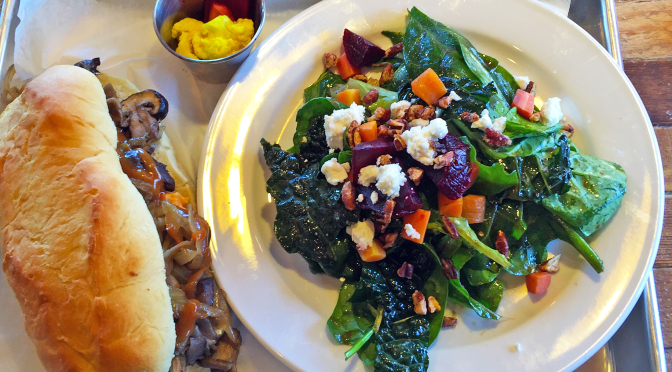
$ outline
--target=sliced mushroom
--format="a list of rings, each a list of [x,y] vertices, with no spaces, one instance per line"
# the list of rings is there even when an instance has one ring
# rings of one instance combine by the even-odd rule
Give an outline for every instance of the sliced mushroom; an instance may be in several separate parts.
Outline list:
[[[100,63],[100,58],[97,57],[89,60],[83,60],[74,64],[74,66],[76,66],[84,69],[96,75],[100,74],[100,73],[97,69],[99,65],[100,67],[101,61]]]
[[[107,100],[108,110],[111,117],[116,126],[118,127],[121,125],[122,117],[122,113],[121,104],[117,98],[108,98]]]
[[[132,138],[145,137],[149,140],[158,139],[161,133],[159,123],[167,114],[168,110],[168,102],[161,94],[153,90],[147,90],[133,94],[121,102],[122,116],[122,120],[120,126],[124,128],[128,127]]]
[[[117,93],[112,84],[108,83],[103,87],[106,97],[106,99],[115,98],[115,99],[118,98]]]

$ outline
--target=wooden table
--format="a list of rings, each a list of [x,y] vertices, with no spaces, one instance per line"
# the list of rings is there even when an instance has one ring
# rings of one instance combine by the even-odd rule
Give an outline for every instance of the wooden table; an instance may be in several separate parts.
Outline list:
[[[668,370],[672,370],[672,219],[670,215],[672,211],[672,0],[617,0],[616,6],[625,71],[638,91],[648,111],[657,137],[661,152],[665,177],[665,187],[666,193],[664,225],[658,255],[654,265],[654,269]]]

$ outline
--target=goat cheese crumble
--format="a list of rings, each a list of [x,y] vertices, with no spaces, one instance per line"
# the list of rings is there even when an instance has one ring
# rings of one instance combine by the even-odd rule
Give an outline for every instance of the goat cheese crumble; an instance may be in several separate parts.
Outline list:
[[[462,99],[458,94],[451,90],[448,97],[452,99],[454,101],[460,101]]]
[[[485,131],[486,128],[489,128],[499,133],[503,132],[506,126],[506,118],[502,116],[494,119],[494,121],[489,115],[489,111],[485,108],[481,113],[479,119],[471,124],[471,129],[479,129]]]
[[[526,89],[527,85],[529,85],[530,81],[530,78],[527,76],[514,76],[514,78],[521,89]]]
[[[399,195],[400,187],[404,185],[406,181],[406,177],[400,165],[398,164],[388,164],[379,167],[377,178],[376,186],[379,190],[390,198],[393,199]]]
[[[343,137],[344,133],[348,128],[353,120],[357,121],[359,124],[365,120],[365,110],[364,106],[357,105],[356,103],[352,103],[350,107],[346,109],[335,110],[331,115],[324,115],[325,122],[324,126],[327,143],[330,148],[343,150]]]
[[[557,97],[553,97],[548,99],[541,108],[540,112],[541,118],[541,122],[549,126],[558,124],[562,120],[563,116],[560,105],[561,99]]]
[[[352,240],[356,244],[358,249],[365,249],[373,244],[374,234],[375,236],[375,230],[374,223],[370,220],[366,220],[357,222],[346,227],[346,232],[350,235]]]
[[[338,163],[337,159],[333,158],[327,161],[323,164],[321,168],[321,172],[325,175],[327,182],[332,185],[337,185],[345,180],[348,176],[349,164],[342,164]]]
[[[414,228],[411,224],[405,224],[404,226],[404,230],[407,236],[413,239],[420,239],[421,237],[420,233],[416,230]]]
[[[356,200],[361,203],[362,202],[364,201],[364,196],[363,194],[359,194]]]
[[[447,125],[443,119],[437,118],[429,122],[429,124],[423,127],[418,126],[410,128],[410,130],[406,131],[401,134],[402,139],[406,142],[407,148],[407,152],[416,160],[425,165],[432,165],[437,152],[431,147],[429,141],[436,141],[446,136],[448,132]]]
[[[378,201],[378,197],[379,199],[378,193],[375,191],[373,191],[371,195],[371,200],[373,204],[376,204]]]
[[[391,118],[394,119],[399,119],[404,117],[407,111],[410,107],[410,102],[405,100],[403,100],[396,102],[392,103],[390,107],[391,113]]]
[[[379,170],[376,165],[370,165],[361,169],[358,176],[358,183],[363,186],[367,187],[376,182]]]
[[[415,119],[408,123],[410,127],[414,127],[418,126],[423,127],[427,126],[429,124],[429,120],[418,118]]]

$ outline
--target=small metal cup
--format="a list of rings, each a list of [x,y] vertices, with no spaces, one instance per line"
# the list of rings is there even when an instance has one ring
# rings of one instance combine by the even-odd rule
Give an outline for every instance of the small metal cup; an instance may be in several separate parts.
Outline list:
[[[221,83],[228,82],[233,76],[242,62],[248,57],[254,44],[261,32],[266,18],[265,0],[251,0],[251,9],[248,17],[254,21],[255,33],[251,41],[242,50],[223,58],[211,60],[201,60],[189,58],[178,54],[175,50],[177,46],[178,40],[173,39],[171,33],[173,25],[183,19],[188,17],[200,20],[204,18],[204,0],[158,0],[155,6],[153,18],[155,32],[163,46],[172,54],[183,61],[190,68],[197,79],[213,83]]]

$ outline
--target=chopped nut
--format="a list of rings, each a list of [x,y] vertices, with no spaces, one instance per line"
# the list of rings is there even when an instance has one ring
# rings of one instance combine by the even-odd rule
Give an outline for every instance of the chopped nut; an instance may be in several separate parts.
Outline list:
[[[495,245],[498,252],[506,257],[508,255],[508,251],[509,249],[507,240],[504,232],[500,230],[499,230],[497,234],[496,242]]]
[[[364,82],[367,82],[368,80],[368,79],[365,75],[359,74],[352,76],[352,79],[357,80]]]
[[[352,147],[356,146],[362,142],[361,135],[358,126],[358,128],[355,129],[354,134],[353,140],[354,144]]]
[[[536,95],[536,84],[532,81],[530,81],[527,86],[526,85],[525,91],[533,95]]]
[[[404,118],[409,122],[419,117],[419,113],[424,109],[424,106],[420,105],[411,105],[406,112],[406,114]]]
[[[450,151],[446,153],[438,156],[434,159],[434,169],[439,169],[448,166],[450,166],[454,157],[454,151]]]
[[[558,255],[551,258],[546,261],[537,267],[541,271],[543,271],[552,274],[558,273],[559,269],[559,263],[561,255],[559,253]]]
[[[391,58],[395,56],[399,53],[403,51],[403,42],[394,45],[387,49],[385,52],[384,58]]]
[[[471,123],[475,122],[480,119],[480,116],[478,114],[469,112],[463,112],[460,116],[462,120]]]
[[[409,129],[410,128],[407,121],[403,119],[399,119],[397,120],[389,120],[387,123],[388,127],[393,130],[397,131],[398,134],[400,134],[404,131]]]
[[[445,316],[442,323],[442,328],[451,328],[456,326],[457,322],[457,318],[448,316]]]
[[[399,134],[395,134],[394,137],[394,143],[393,141],[395,148],[399,151],[403,150],[406,148],[406,144]]]
[[[389,128],[385,125],[382,125],[378,126],[378,136],[379,138],[384,137],[388,137],[393,135],[390,133],[389,132]]]
[[[420,292],[416,290],[413,294],[412,297],[414,306],[414,310],[416,314],[421,315],[426,315],[427,313],[427,305],[425,300],[425,296]]]
[[[496,147],[500,147],[512,144],[512,141],[509,137],[503,134],[493,130],[490,128],[485,128],[485,132],[483,137],[483,141],[491,146]]]
[[[416,167],[412,167],[407,170],[407,172],[411,181],[413,181],[416,186],[418,186],[424,174],[424,171],[420,168]]]
[[[362,98],[362,102],[366,105],[370,105],[375,102],[378,101],[379,97],[379,93],[377,89],[373,88]]]
[[[338,58],[335,54],[331,53],[325,53],[323,56],[323,64],[325,69],[333,67],[336,67]]]
[[[370,78],[367,79],[367,84],[369,84],[375,86],[380,86],[380,83],[378,79]]]
[[[562,123],[562,130],[564,134],[568,137],[571,137],[574,132],[574,128],[569,124],[565,122],[566,123]]]
[[[351,181],[346,181],[342,188],[341,195],[341,199],[345,206],[349,210],[354,210],[356,206],[355,201],[355,188]]]
[[[417,113],[419,119],[430,120],[436,118],[435,108],[432,106],[429,106],[425,107]]]
[[[394,71],[393,67],[391,63],[388,63],[382,72],[380,78],[379,83],[380,81],[380,85],[382,85],[392,80],[392,79],[394,75]]]
[[[383,155],[382,155],[377,158],[376,165],[378,166],[391,164],[391,159],[392,159],[391,155],[385,154]]]
[[[408,262],[404,262],[401,267],[397,270],[397,273],[399,277],[408,279],[412,279],[413,275],[414,266],[411,264],[406,263]]]
[[[387,122],[390,118],[391,114],[391,110],[380,107],[377,107],[374,112],[372,116],[369,119],[369,121],[374,120],[372,121],[376,121]]]
[[[384,244],[382,248],[387,249],[393,246],[394,246],[395,243],[400,233],[394,232],[386,234],[380,236],[380,239],[382,239]]]
[[[458,273],[451,259],[441,259],[442,268],[445,276],[449,279],[458,279]]]
[[[429,141],[429,143],[430,147],[438,152],[443,153],[447,152],[448,150],[447,146],[444,144],[440,142],[436,141]]]
[[[392,200],[388,199],[385,203],[383,211],[384,212],[383,221],[384,223],[388,224],[390,223],[392,218],[392,214],[396,204],[397,203]]]
[[[535,112],[530,116],[529,120],[533,122],[539,122],[541,118],[540,112]]]
[[[348,129],[347,136],[349,145],[353,148],[356,146],[355,141],[355,133],[359,127],[359,123],[355,120],[353,120],[350,125]]]
[[[434,296],[429,296],[427,300],[428,304],[429,312],[432,313],[442,310],[440,305]]]
[[[452,98],[448,97],[449,96],[445,96],[441,98],[434,104],[437,106],[443,109],[445,109],[449,107],[452,102]]]
[[[443,226],[444,230],[449,234],[450,234],[453,239],[458,239],[459,235],[457,229],[455,225],[450,219],[447,215],[442,217]]]

